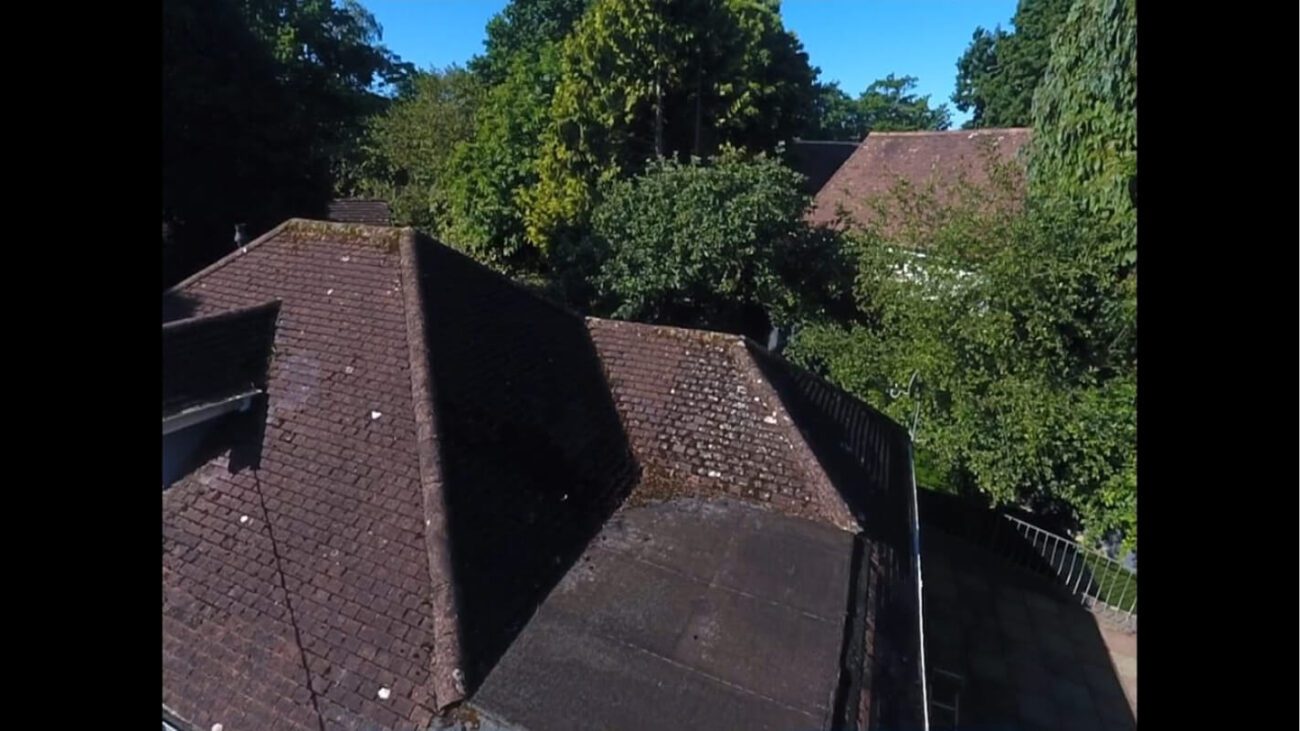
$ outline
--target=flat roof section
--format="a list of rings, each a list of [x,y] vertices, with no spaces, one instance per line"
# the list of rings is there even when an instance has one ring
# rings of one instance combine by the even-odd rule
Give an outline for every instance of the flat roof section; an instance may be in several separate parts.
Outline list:
[[[776,513],[736,501],[686,499],[626,509],[615,515],[543,604],[489,676],[472,703],[488,722],[533,731],[556,729],[674,729],[691,728],[806,729],[830,727],[838,686],[852,571],[853,534],[826,525]]]

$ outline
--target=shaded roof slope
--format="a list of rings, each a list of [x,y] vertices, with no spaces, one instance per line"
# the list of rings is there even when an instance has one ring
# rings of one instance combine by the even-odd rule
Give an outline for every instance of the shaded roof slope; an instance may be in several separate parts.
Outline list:
[[[934,183],[939,201],[949,200],[953,186],[964,176],[976,186],[988,180],[986,163],[990,156],[1002,160],[1016,159],[1029,141],[1032,130],[1025,128],[1008,128],[933,132],[872,132],[817,193],[809,219],[815,224],[834,224],[839,209],[843,208],[855,225],[869,225],[878,219],[872,203],[887,203],[892,190],[900,180],[920,189]]]
[[[392,224],[391,210],[388,203],[381,199],[355,198],[332,199],[328,207],[328,219],[336,222],[369,224],[386,226]]]
[[[792,168],[807,178],[803,189],[810,194],[815,194],[821,190],[834,174],[852,155],[857,149],[860,143],[847,141],[795,140],[789,147],[787,158]]]

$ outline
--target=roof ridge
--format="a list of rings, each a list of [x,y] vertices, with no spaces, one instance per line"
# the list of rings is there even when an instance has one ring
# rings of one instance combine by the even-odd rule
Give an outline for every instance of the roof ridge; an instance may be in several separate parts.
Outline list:
[[[173,294],[218,270],[255,248],[274,238],[287,229],[296,221],[303,220],[296,218],[289,218],[255,239],[187,277],[166,290],[164,294]]]
[[[749,340],[746,336],[710,329],[650,323],[612,318],[605,318],[593,316],[585,316],[585,320],[589,322],[608,323],[619,325],[629,325],[641,328],[656,329],[693,337],[706,337],[732,341]]]
[[[806,471],[810,480],[818,491],[833,500],[832,514],[828,516],[835,527],[852,532],[857,532],[859,526],[851,510],[813,450],[804,432],[792,415],[786,400],[779,391],[768,379],[757,362],[754,349],[763,347],[746,336],[740,336],[733,347],[739,347],[742,352],[736,359],[740,367],[770,401],[779,405],[786,419],[776,419],[778,425],[783,428],[798,456],[797,461]],[[784,360],[774,356],[778,361]]]
[[[252,241],[238,248],[209,265],[191,275],[164,291],[164,295],[179,293],[180,290],[193,284],[280,235],[296,229],[326,229],[357,230],[378,229],[386,232],[401,229],[394,226],[366,223],[334,221],[299,217],[290,217]]]
[[[462,652],[459,629],[459,612],[450,557],[451,545],[448,522],[448,512],[438,448],[438,422],[434,399],[433,381],[429,365],[431,355],[426,334],[425,303],[416,251],[418,235],[414,228],[406,227],[401,230],[399,253],[413,405],[416,428],[416,443],[419,462],[419,478],[424,515],[424,533],[430,577],[430,597],[434,624],[430,671],[433,678],[436,704],[440,710],[464,698]]]
[[[864,142],[874,136],[929,136],[946,135],[967,134],[971,135],[978,134],[988,134],[1004,132],[1013,132],[1032,131],[1032,127],[990,127],[984,128],[945,130],[923,130],[901,131],[889,131],[871,132],[864,138]]]

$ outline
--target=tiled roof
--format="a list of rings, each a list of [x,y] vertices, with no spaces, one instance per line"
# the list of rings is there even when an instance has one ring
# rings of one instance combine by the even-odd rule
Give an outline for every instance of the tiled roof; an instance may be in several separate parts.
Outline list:
[[[267,419],[256,469],[217,456],[163,492],[164,707],[196,728],[424,728],[443,709],[475,693],[549,594],[573,569],[592,541],[618,512],[680,500],[729,501],[862,535],[869,548],[861,594],[853,603],[849,680],[855,718],[889,687],[873,623],[907,595],[891,589],[906,563],[906,436],[896,425],[840,392],[736,336],[581,318],[411,230],[293,220],[183,282],[167,294],[168,311],[202,318],[277,300],[281,302],[267,384]],[[917,634],[895,627],[903,647]]]
[[[369,224],[386,226],[392,224],[391,209],[386,201],[379,199],[353,198],[334,199],[329,203],[328,219],[336,222]]]
[[[771,386],[759,372],[743,337],[710,332],[595,319],[587,320],[637,460],[642,467],[642,479],[632,497],[635,501],[714,494],[769,504],[794,516],[817,518],[848,530],[853,519]]]
[[[173,293],[201,317],[280,298],[282,305],[268,385],[269,405],[259,469],[231,473],[220,459],[209,463],[163,493],[163,697],[165,706],[200,729],[221,722],[225,728],[354,728],[367,723],[392,728],[427,724],[436,711],[433,594],[426,539],[398,245],[401,231],[291,221],[182,283]]]
[[[890,204],[890,193],[900,180],[918,188],[934,184],[939,202],[950,200],[952,188],[964,175],[972,184],[979,185],[988,180],[986,160],[990,154],[1001,160],[1015,159],[1027,145],[1032,131],[1026,128],[1008,128],[933,132],[872,132],[817,193],[809,219],[812,223],[827,224],[834,223],[838,212],[842,207],[855,225],[869,225],[878,220],[873,203]]]

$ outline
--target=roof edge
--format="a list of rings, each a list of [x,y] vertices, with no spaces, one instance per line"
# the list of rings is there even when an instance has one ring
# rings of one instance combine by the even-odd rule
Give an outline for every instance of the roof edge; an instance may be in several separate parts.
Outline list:
[[[855,533],[860,532],[860,526],[814,452],[803,431],[791,414],[789,406],[779,392],[770,382],[755,359],[752,348],[763,348],[747,336],[737,336],[735,347],[743,351],[737,359],[738,364],[757,386],[764,396],[781,407],[786,420],[778,420],[795,450],[800,464],[811,473],[809,477],[819,490],[833,499],[833,515],[829,516],[836,527]]]
[[[1013,132],[1032,132],[1033,127],[988,127],[983,128],[944,130],[883,131],[870,133],[864,138],[864,142],[874,136],[929,136],[965,134],[969,135],[990,134]]]
[[[739,339],[748,339],[741,335],[722,331],[673,325],[667,325],[612,318],[607,318],[587,315],[582,318],[587,322],[606,323],[631,326],[639,328],[661,330],[694,337],[708,337],[721,340],[732,341]]]
[[[171,294],[175,293],[225,266],[239,257],[245,255],[251,250],[274,238],[295,223],[305,219],[289,218],[279,224],[252,241],[182,280],[166,290],[163,294]]]
[[[178,319],[163,323],[162,328],[163,332],[169,332],[229,320],[238,319],[242,317],[260,314],[264,312],[278,312],[282,304],[282,300],[276,298],[261,304],[221,311],[215,314]]]
[[[459,629],[459,614],[451,562],[447,507],[438,448],[438,425],[434,402],[434,389],[429,363],[431,355],[426,335],[425,304],[417,258],[417,232],[408,226],[401,230],[399,251],[413,403],[416,426],[416,439],[431,587],[431,601],[434,624],[431,668],[438,711],[464,699],[466,695],[463,684],[462,653]]]
[[[837,385],[826,378],[796,363],[767,351],[763,348],[768,356],[793,372],[804,376],[815,381],[821,385],[838,393],[850,399],[859,404],[872,415],[878,417],[886,422],[910,440],[906,427],[880,409],[873,406],[858,396]],[[762,348],[762,346],[754,343],[754,347]],[[908,248],[908,253],[917,253]]]

